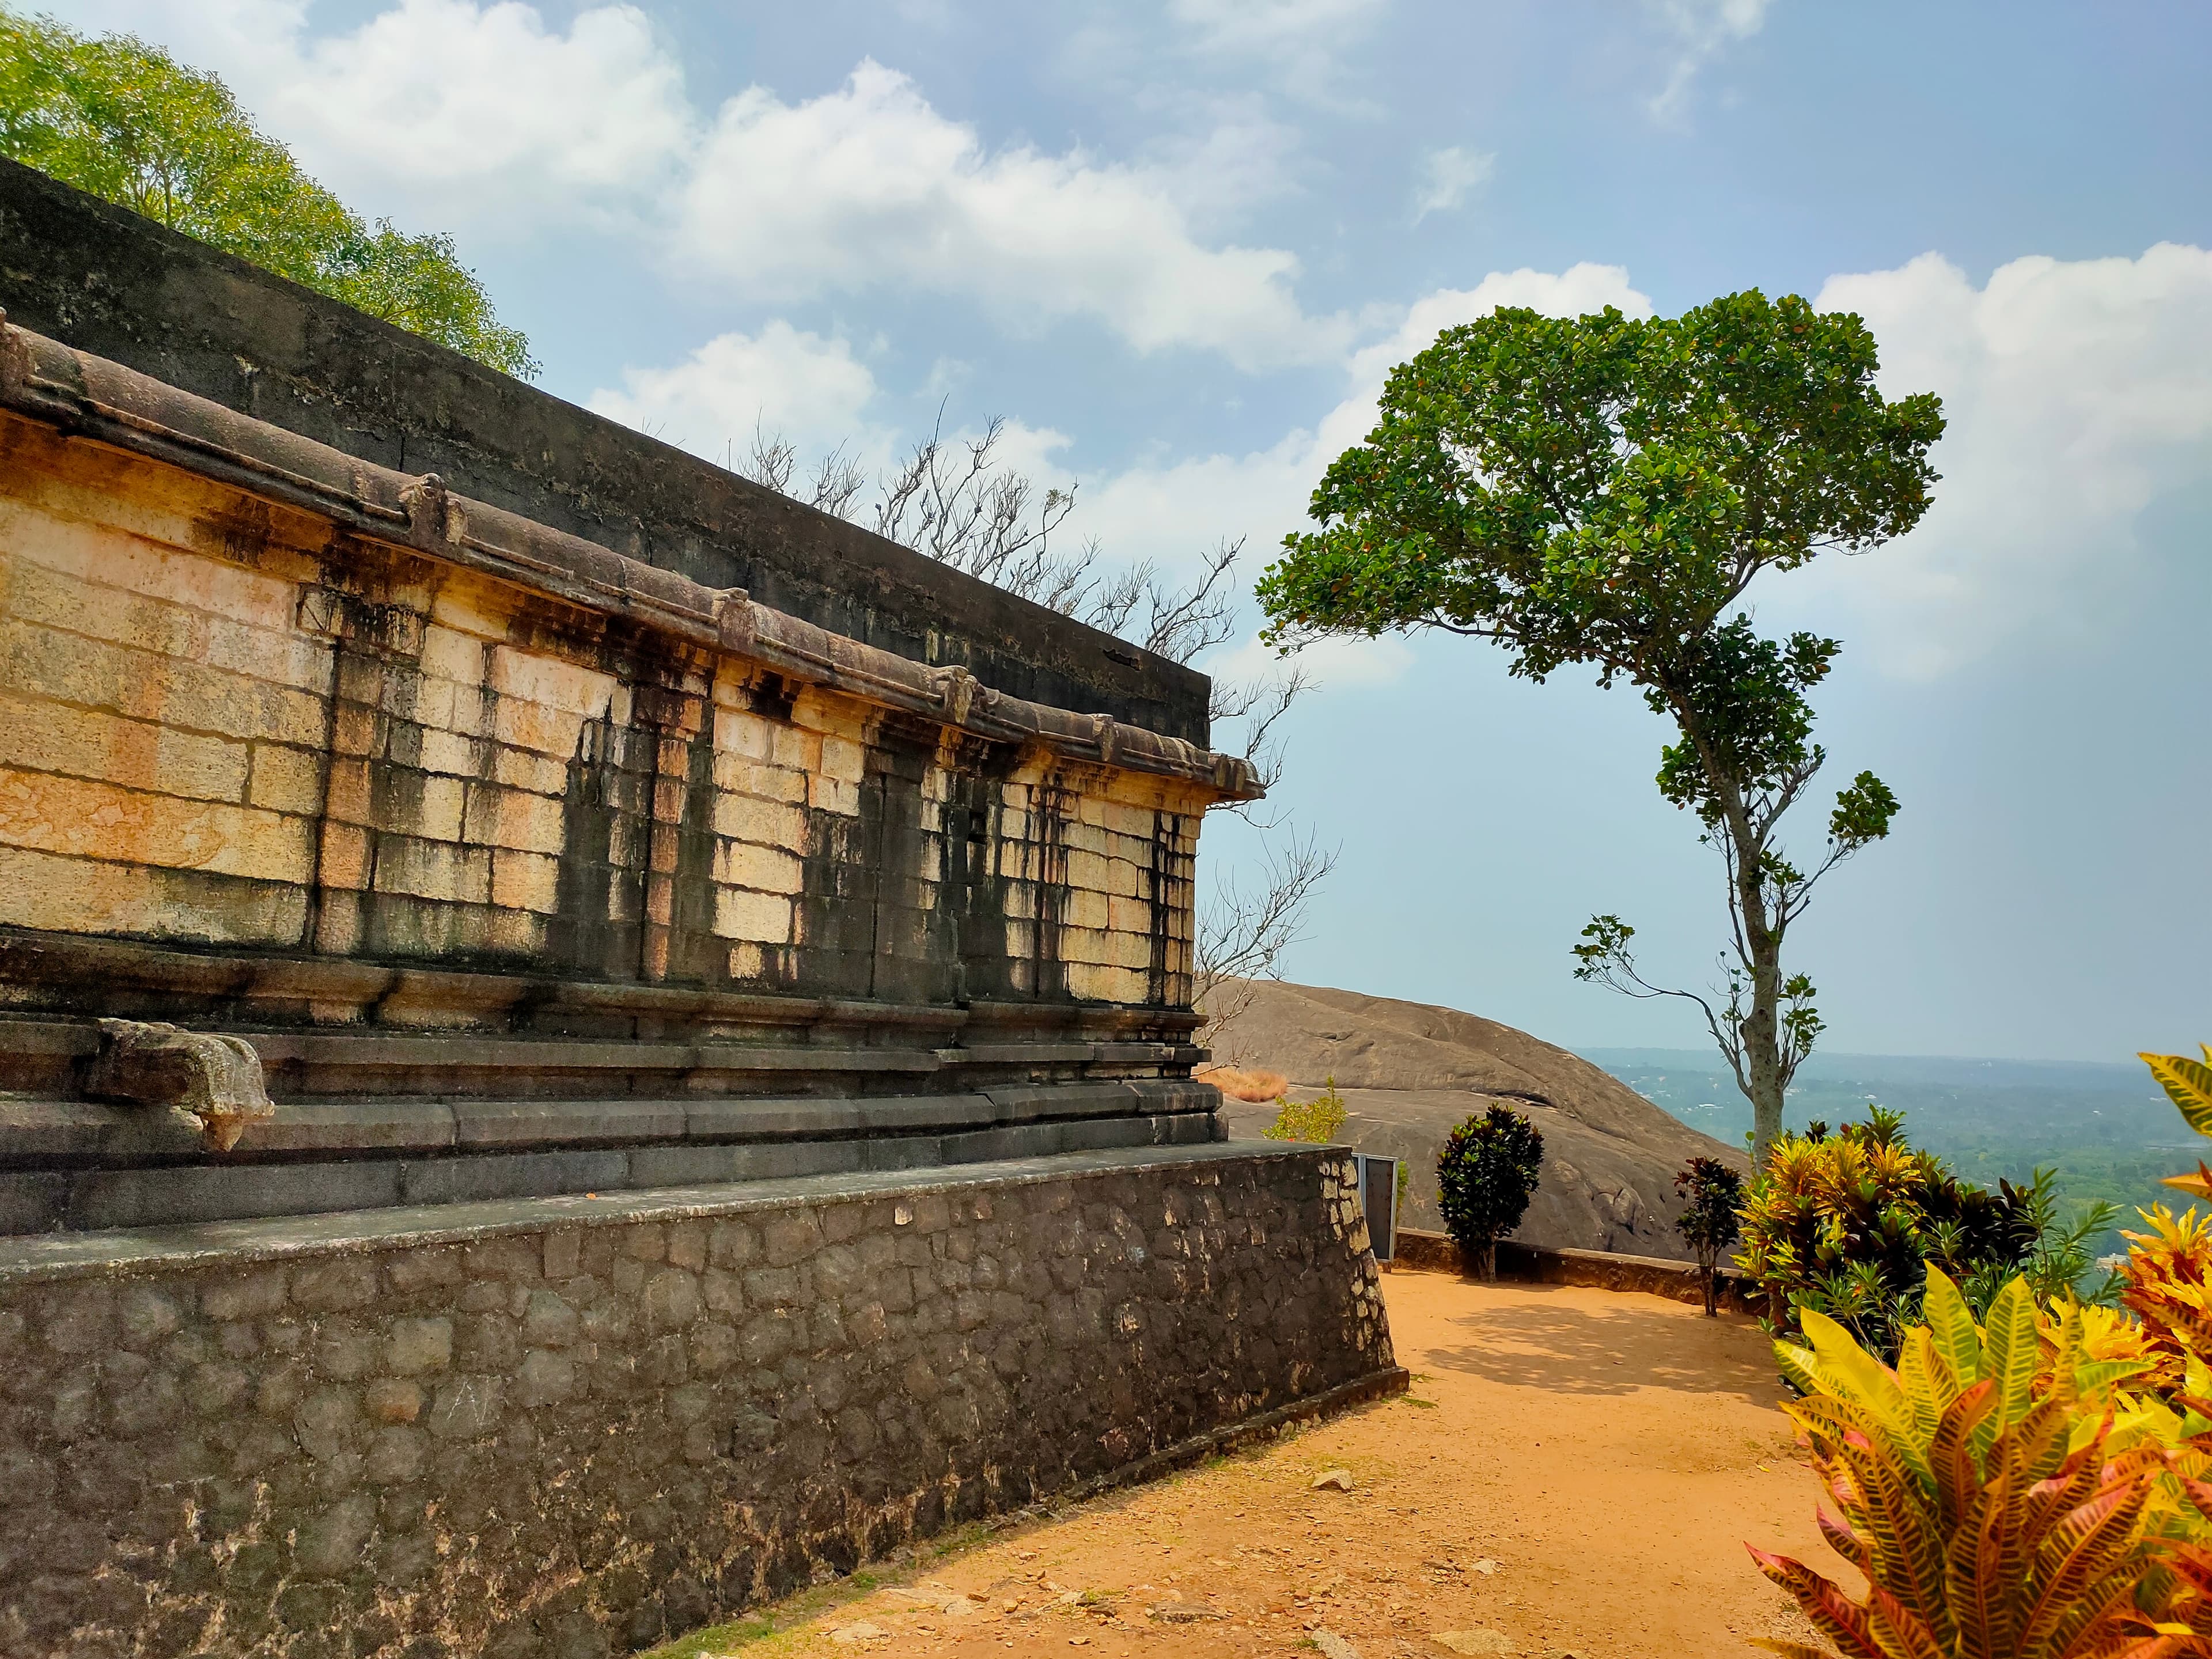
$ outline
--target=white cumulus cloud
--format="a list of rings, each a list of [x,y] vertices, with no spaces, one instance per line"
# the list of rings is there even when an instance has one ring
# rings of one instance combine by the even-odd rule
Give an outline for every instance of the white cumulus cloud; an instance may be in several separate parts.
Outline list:
[[[1299,261],[1287,250],[1224,241],[1218,225],[1280,187],[1285,131],[1243,108],[1226,111],[1200,138],[1139,163],[986,143],[973,127],[939,112],[908,76],[866,59],[835,90],[792,101],[753,86],[707,112],[690,102],[673,46],[635,4],[586,4],[558,27],[526,0],[395,0],[351,27],[316,33],[308,0],[73,0],[64,19],[80,29],[133,31],[223,76],[246,108],[315,175],[369,210],[481,239],[540,237],[579,222],[620,224],[740,307],[918,288],[975,302],[1003,325],[1027,328],[1071,317],[1099,322],[1138,351],[1216,350],[1247,369],[1331,361],[1352,337],[1350,319],[1308,316],[1293,293]],[[1289,39],[1347,0],[1285,0],[1283,16],[1260,22],[1198,6],[1191,23],[1224,43]]]
[[[1685,114],[1692,88],[1698,72],[1728,45],[1758,34],[1773,0],[1648,0],[1648,8],[1674,40],[1675,50],[1663,88],[1649,100],[1648,109],[1661,122],[1676,122]]]
[[[790,441],[805,464],[837,447],[874,459],[888,448],[889,438],[869,417],[878,389],[872,374],[842,338],[826,338],[777,319],[751,336],[733,331],[715,337],[675,366],[628,369],[621,390],[602,389],[587,399],[592,410],[721,464],[746,455],[757,433]]]
[[[1424,157],[1415,194],[1415,222],[1432,213],[1455,210],[1493,175],[1496,157],[1492,153],[1475,152],[1456,146],[1432,150]]]
[[[756,87],[723,106],[684,192],[678,249],[690,265],[756,301],[803,299],[829,292],[917,288],[969,296],[1016,325],[1077,315],[1101,319],[1141,353],[1184,346],[1218,349],[1244,368],[1323,360],[1342,349],[1349,324],[1307,317],[1291,290],[1298,262],[1281,249],[1206,246],[1193,233],[1171,180],[1146,169],[1023,147],[990,150],[970,127],[938,113],[906,76],[866,60],[837,91],[793,104]]]
[[[344,196],[384,211],[466,228],[472,240],[488,232],[524,235],[581,217],[625,217],[662,190],[690,145],[696,118],[684,96],[682,69],[639,7],[625,4],[585,7],[562,29],[550,26],[537,7],[514,0],[400,0],[349,29],[315,35],[305,0],[198,0],[190,7],[160,0],[79,0],[65,20],[82,29],[134,31],[168,46],[180,60],[219,73],[259,124],[292,148],[307,170]]]
[[[2118,622],[2144,556],[2137,521],[2160,498],[2212,479],[2212,251],[2162,243],[2138,257],[2064,261],[2036,255],[2002,264],[1979,288],[1957,266],[1931,252],[1893,270],[1832,277],[1817,297],[1821,310],[1853,310],[1867,319],[1881,346],[1885,393],[1934,391],[1943,398],[1948,428],[1931,459],[1943,477],[1920,528],[1859,558],[1826,558],[1776,591],[1791,614],[1818,618],[1845,605],[1862,616],[1878,661],[1893,674],[1929,678],[2024,637],[2051,639]]]

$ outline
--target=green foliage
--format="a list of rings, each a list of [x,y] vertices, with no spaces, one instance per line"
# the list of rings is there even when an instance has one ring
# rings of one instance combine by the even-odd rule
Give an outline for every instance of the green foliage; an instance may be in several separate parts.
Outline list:
[[[48,18],[26,19],[0,9],[0,153],[507,373],[530,378],[538,371],[521,332],[500,324],[481,282],[459,262],[450,236],[404,234],[386,220],[369,227],[303,172],[284,148],[259,131],[219,78],[179,64],[164,52],[130,35],[87,39]]]
[[[1913,1146],[1935,1152],[1964,1181],[1994,1188],[2002,1177],[2026,1186],[2035,1165],[2056,1168],[2052,1193],[2059,1214],[2071,1218],[2099,1204],[2132,1221],[2136,1210],[2179,1196],[2160,1183],[2175,1168],[2174,1153],[2156,1149],[2174,1140],[2175,1108],[2146,1071],[2112,1066],[1815,1055],[1793,1081],[1787,1123],[1800,1128],[1814,1117],[1835,1121],[1859,1118],[1875,1102],[1906,1112]],[[1686,1051],[1595,1052],[1589,1055],[1681,1121],[1725,1142],[1741,1144],[1752,1119],[1723,1066]],[[2092,1260],[2125,1253],[2127,1243],[2115,1225],[2089,1244]]]
[[[1960,1181],[1940,1158],[1908,1145],[1901,1115],[1875,1107],[1863,1124],[1810,1125],[1802,1135],[1784,1135],[1753,1183],[1744,1210],[1741,1266],[1765,1294],[1767,1328],[1779,1336],[1795,1331],[1807,1310],[1838,1321],[1873,1352],[1894,1356],[1905,1327],[1916,1318],[1931,1263],[1962,1283],[1975,1306],[1985,1306],[2001,1283],[2018,1273],[2045,1300],[2076,1294],[2095,1240],[2112,1222],[2110,1208],[2096,1206],[2069,1224],[2058,1221],[2052,1173],[2040,1170],[2025,1188],[2002,1180],[1994,1192]]]
[[[1507,652],[1511,673],[1540,681],[1565,665],[1592,666],[1604,686],[1624,678],[1674,722],[1680,739],[1663,751],[1657,782],[1666,799],[1696,812],[1726,862],[1737,959],[1726,1008],[1636,975],[1621,927],[1578,950],[1587,976],[1632,994],[1695,997],[1756,1111],[1761,1151],[1777,1133],[1790,1073],[1819,1030],[1810,981],[1780,971],[1782,938],[1825,872],[1888,831],[1899,803],[1878,778],[1863,772],[1838,795],[1823,858],[1800,869],[1775,844],[1779,822],[1822,765],[1808,695],[1828,674],[1840,646],[1809,631],[1764,639],[1741,606],[1759,573],[1796,569],[1824,550],[1866,549],[1911,529],[1928,510],[1934,477],[1926,453],[1944,428],[1938,400],[1928,393],[1887,402],[1875,386],[1876,343],[1861,319],[1747,290],[1668,319],[1629,319],[1615,310],[1567,319],[1513,307],[1449,331],[1389,378],[1374,431],[1330,465],[1309,507],[1320,530],[1292,534],[1257,586],[1273,642],[1428,627],[1494,641]]]
[[[1495,1240],[1517,1227],[1538,1185],[1543,1147],[1542,1136],[1524,1115],[1495,1103],[1481,1115],[1467,1118],[1449,1136],[1438,1160],[1439,1206],[1449,1233],[1485,1279],[1495,1277]]]
[[[1262,1137],[1274,1140],[1326,1144],[1333,1141],[1348,1119],[1348,1108],[1337,1090],[1333,1075],[1327,1079],[1324,1091],[1312,1101],[1302,1103],[1292,1102],[1287,1094],[1283,1097],[1275,1122],[1261,1130]]]
[[[1678,1231],[1692,1249],[1699,1266],[1705,1311],[1710,1317],[1717,1314],[1716,1277],[1721,1256],[1740,1237],[1739,1211],[1745,1199],[1743,1177],[1735,1170],[1715,1158],[1694,1157],[1674,1179],[1675,1189],[1686,1200],[1686,1209],[1676,1223]]]
[[[1810,726],[1801,694],[1825,674],[1835,645],[1802,634],[1779,646],[1722,621],[1759,568],[1795,569],[1827,547],[1866,548],[1911,528],[1925,511],[1933,479],[1924,453],[1943,428],[1937,399],[1926,394],[1887,404],[1875,386],[1875,342],[1856,316],[1818,313],[1796,295],[1771,303],[1755,291],[1724,297],[1673,319],[1629,320],[1616,310],[1569,319],[1513,307],[1451,330],[1389,378],[1375,431],[1330,465],[1310,504],[1321,532],[1292,534],[1259,587],[1277,639],[1307,630],[1368,633],[1425,623],[1500,640],[1516,674],[1540,680],[1563,665],[1583,664],[1691,701],[1712,714],[1701,732],[1736,776],[1776,777],[1796,763]]]

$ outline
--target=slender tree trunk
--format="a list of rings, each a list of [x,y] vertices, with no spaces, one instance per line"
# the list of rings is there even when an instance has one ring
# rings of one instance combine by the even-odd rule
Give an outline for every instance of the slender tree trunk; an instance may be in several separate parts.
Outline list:
[[[1743,1048],[1744,1070],[1754,1114],[1753,1160],[1753,1172],[1762,1170],[1782,1129],[1784,1097],[1779,1027],[1781,933],[1771,925],[1759,874],[1763,849],[1745,825],[1736,828],[1737,878],[1734,896],[1750,967],[1752,997],[1749,1009],[1738,1028]]]

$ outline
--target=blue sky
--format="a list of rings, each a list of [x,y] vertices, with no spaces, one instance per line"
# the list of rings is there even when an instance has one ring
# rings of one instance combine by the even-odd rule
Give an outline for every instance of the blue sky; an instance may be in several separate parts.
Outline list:
[[[1382,374],[1447,326],[1504,301],[1571,312],[1605,303],[1668,313],[1740,287],[1802,292],[1869,319],[1892,391],[1938,390],[1952,414],[1936,508],[1912,537],[1754,592],[1762,625],[1817,625],[1847,644],[1820,708],[1835,774],[1877,769],[1905,801],[1893,838],[1836,874],[1793,940],[1841,1049],[2105,1060],[2212,1036],[2209,616],[2212,608],[2212,13],[2192,0],[2094,5],[1814,3],[1810,0],[1127,0],[1117,4],[477,4],[474,0],[64,0],[55,14],[84,28],[131,28],[222,75],[270,131],[362,210],[453,234],[545,363],[545,386],[712,455],[763,422],[811,451],[842,441],[877,466],[945,407],[956,426],[1006,416],[1012,452],[1043,482],[1080,482],[1079,525],[1119,557],[1185,563],[1223,538],[1246,537],[1254,574],[1334,453],[1364,434]],[[1480,645],[1443,638],[1324,649],[1321,688],[1295,712],[1282,805],[1343,854],[1288,976],[1466,1007],[1573,1045],[1699,1043],[1694,1023],[1571,981],[1567,947],[1592,911],[1624,914],[1658,972],[1700,981],[1723,935],[1717,867],[1650,784],[1663,732],[1631,695],[1510,682]],[[1210,829],[1212,870],[1249,865],[1249,836]]]

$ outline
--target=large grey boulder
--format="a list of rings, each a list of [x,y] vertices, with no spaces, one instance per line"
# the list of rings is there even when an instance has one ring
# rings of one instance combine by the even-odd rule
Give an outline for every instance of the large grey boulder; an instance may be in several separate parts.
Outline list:
[[[1688,1259],[1673,1224],[1681,1208],[1672,1185],[1675,1173],[1693,1156],[1712,1156],[1747,1169],[1744,1153],[1690,1128],[1592,1063],[1522,1031],[1461,1011],[1328,988],[1269,982],[1241,987],[1227,1003],[1250,996],[1212,1042],[1218,1060],[1280,1072],[1291,1080],[1293,1099],[1310,1100],[1332,1075],[1352,1114],[1338,1142],[1408,1162],[1412,1176],[1401,1225],[1441,1231],[1435,1171],[1437,1152],[1452,1127],[1497,1100],[1525,1112],[1546,1138],[1541,1185],[1516,1237],[1531,1243]],[[1273,1107],[1227,1101],[1226,1114],[1233,1138],[1255,1137],[1274,1119]]]

